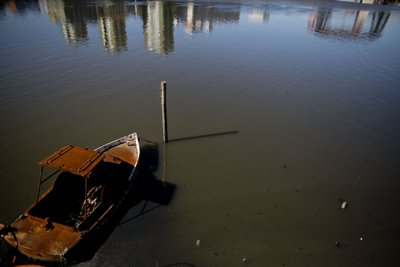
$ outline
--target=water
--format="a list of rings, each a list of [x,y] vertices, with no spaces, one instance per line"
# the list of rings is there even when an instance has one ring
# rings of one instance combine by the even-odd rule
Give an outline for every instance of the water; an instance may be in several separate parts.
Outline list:
[[[382,7],[369,5],[301,2],[258,2],[253,5],[164,2],[102,1],[3,1],[0,5],[0,144],[2,151],[0,163],[1,221],[9,223],[34,201],[39,170],[36,162],[63,145],[70,144],[93,148],[135,130],[142,138],[162,142],[159,88],[161,79],[168,82],[169,136],[175,139],[226,132],[238,133],[172,142],[165,146],[159,145],[160,163],[156,175],[175,185],[177,189],[169,206],[159,207],[116,228],[91,261],[79,266],[174,266],[176,262],[201,266],[399,266],[400,260],[397,252],[400,239],[399,191],[400,113],[399,67],[400,15],[398,7]],[[129,209],[125,219],[133,217],[142,206]],[[350,205],[344,210],[340,209],[342,198]]]

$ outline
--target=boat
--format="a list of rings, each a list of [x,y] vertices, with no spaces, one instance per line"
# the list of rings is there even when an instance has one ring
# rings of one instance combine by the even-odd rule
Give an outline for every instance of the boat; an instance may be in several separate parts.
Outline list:
[[[44,261],[61,262],[66,262],[70,252],[91,235],[106,225],[121,206],[132,188],[136,177],[140,153],[139,139],[136,133],[133,133],[103,145],[93,150],[71,145],[65,146],[39,162],[41,169],[36,201],[6,229],[12,229],[4,235],[4,240],[13,247],[23,254],[33,259]],[[52,177],[56,178],[54,184],[44,194],[40,195],[41,186]]]

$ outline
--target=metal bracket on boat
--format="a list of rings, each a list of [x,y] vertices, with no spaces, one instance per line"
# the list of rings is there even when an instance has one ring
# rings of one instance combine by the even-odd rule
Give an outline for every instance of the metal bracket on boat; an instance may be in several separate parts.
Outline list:
[[[52,177],[59,172],[61,171],[59,170],[57,170],[52,173],[47,177],[44,180],[43,177],[43,168],[44,170],[43,165],[41,168],[39,181],[37,191],[36,205],[37,204],[39,199],[40,193],[41,185]]]
[[[7,225],[2,225],[2,228],[0,230],[0,236],[4,236],[11,233],[11,234],[17,232],[18,229],[14,227]]]
[[[96,161],[96,159],[100,157],[102,155],[100,154],[94,154],[94,155],[83,163],[77,170],[77,172],[81,172],[81,171],[86,169],[86,168],[91,165],[90,164]]]
[[[130,146],[135,146],[136,145],[136,141],[134,140],[129,140],[128,142],[127,140],[127,145]]]
[[[19,230],[13,226],[5,225],[0,224],[0,238],[1,236],[0,242],[0,246],[6,235],[11,234],[15,241],[17,249],[18,247],[18,240],[15,233]]]
[[[53,161],[61,156],[73,148],[73,147],[74,146],[70,145],[68,146],[67,146],[61,150],[57,153],[49,157],[45,162],[47,164],[51,163]]]
[[[47,224],[45,225],[44,226],[45,230],[50,231],[48,230],[53,230],[54,228],[54,226],[52,220],[48,217],[46,217]]]

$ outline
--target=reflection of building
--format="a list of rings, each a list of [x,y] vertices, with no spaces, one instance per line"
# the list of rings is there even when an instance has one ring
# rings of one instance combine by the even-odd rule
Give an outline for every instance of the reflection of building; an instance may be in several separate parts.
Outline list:
[[[159,1],[154,2],[147,2],[147,8],[143,11],[144,29],[144,39],[146,47],[149,51],[153,51],[162,54],[167,54],[174,50],[173,23],[173,16],[171,6],[169,6],[173,4]]]
[[[101,40],[106,50],[111,53],[126,50],[127,41],[125,29],[125,18],[126,14],[124,2],[116,0],[103,1],[95,6],[88,5],[78,0],[39,0],[39,6],[42,13],[47,13],[50,19],[54,23],[60,23],[64,38],[70,43],[81,43],[88,40],[87,19],[89,22],[97,22],[99,26],[99,31]]]
[[[120,52],[127,49],[127,38],[125,21],[128,15],[141,17],[143,21],[143,31],[145,48],[160,54],[168,54],[174,50],[174,27],[182,23],[185,31],[190,34],[200,32],[204,32],[208,33],[212,31],[214,25],[226,23],[238,23],[240,16],[240,6],[219,7],[215,7],[207,5],[195,5],[189,2],[186,6],[162,1],[150,1],[145,5],[142,3],[128,4],[123,0],[113,0],[91,1],[89,5],[86,1],[76,0],[38,0],[35,4],[36,9],[47,15],[52,22],[60,25],[65,39],[70,43],[81,43],[88,40],[88,30],[87,25],[97,24],[101,41],[105,49],[110,53]],[[268,12],[252,12],[249,18],[253,21],[266,22],[269,17]],[[6,3],[17,3],[11,0]]]
[[[195,32],[210,32],[212,29],[212,25],[209,17],[208,16],[208,12],[209,8],[206,7],[201,9],[198,8],[197,7],[195,11],[195,7],[193,3],[188,3],[186,15],[184,23],[185,32],[191,34]]]
[[[211,32],[213,28],[213,23],[218,22],[225,23],[238,22],[240,17],[240,8],[218,8],[207,6],[197,6],[192,3],[188,3],[185,12],[178,12],[178,16],[184,23],[185,32],[191,34],[199,32]]]
[[[99,31],[101,40],[104,47],[109,53],[121,52],[127,49],[127,39],[125,27],[125,21],[126,13],[125,6],[124,2],[118,1],[106,1],[96,7],[97,11],[98,23]]]
[[[351,2],[363,4],[374,4],[383,5],[392,4],[397,5],[399,4],[399,0],[339,0],[342,1],[347,2]]]
[[[390,16],[390,12],[384,12],[378,11],[372,12],[364,10],[361,10],[353,12],[349,11],[345,12],[334,12],[329,9],[319,9],[311,13],[308,19],[308,30],[316,32],[324,36],[329,37],[342,39],[345,38],[369,38],[369,39],[378,37],[382,32]],[[368,23],[371,27],[367,27]]]
[[[39,7],[43,15],[44,14],[49,14],[47,2],[47,0],[39,0],[38,3],[39,3]]]
[[[260,10],[256,9],[251,11],[248,16],[250,22],[259,23],[263,23],[268,21],[269,19],[269,13],[263,10]]]
[[[88,34],[85,16],[84,15],[84,8],[81,4],[75,3],[76,1],[65,1],[65,9],[64,7],[65,13],[66,23],[62,26],[64,36],[68,41],[72,43],[81,42],[87,41]]]
[[[40,0],[39,2],[42,13],[47,13],[51,22],[56,23],[64,23],[66,22],[64,6],[64,1],[62,0],[56,0],[50,1],[44,0]]]
[[[390,13],[388,12],[374,12],[372,16],[372,20],[370,29],[370,33],[374,35],[380,35],[382,32],[390,16]]]
[[[88,33],[84,13],[84,9],[82,5],[80,5],[74,1],[53,0],[49,1],[45,0],[40,0],[39,3],[40,8],[43,13],[47,13],[50,19],[54,23],[60,23],[64,37],[68,42],[73,43],[82,42],[87,40]]]

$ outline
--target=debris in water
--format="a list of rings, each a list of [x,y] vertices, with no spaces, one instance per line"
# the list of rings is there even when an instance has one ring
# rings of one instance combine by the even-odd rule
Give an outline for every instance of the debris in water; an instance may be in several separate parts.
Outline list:
[[[200,240],[196,240],[196,246],[200,246]]]
[[[342,246],[340,242],[338,241],[336,241],[335,244],[336,247],[339,248]]]
[[[363,241],[363,239],[364,238],[360,237],[360,241]]]
[[[247,263],[247,259],[244,257],[242,260],[243,263]]]
[[[341,205],[341,209],[346,209],[347,205],[348,205],[346,201],[343,201]]]

